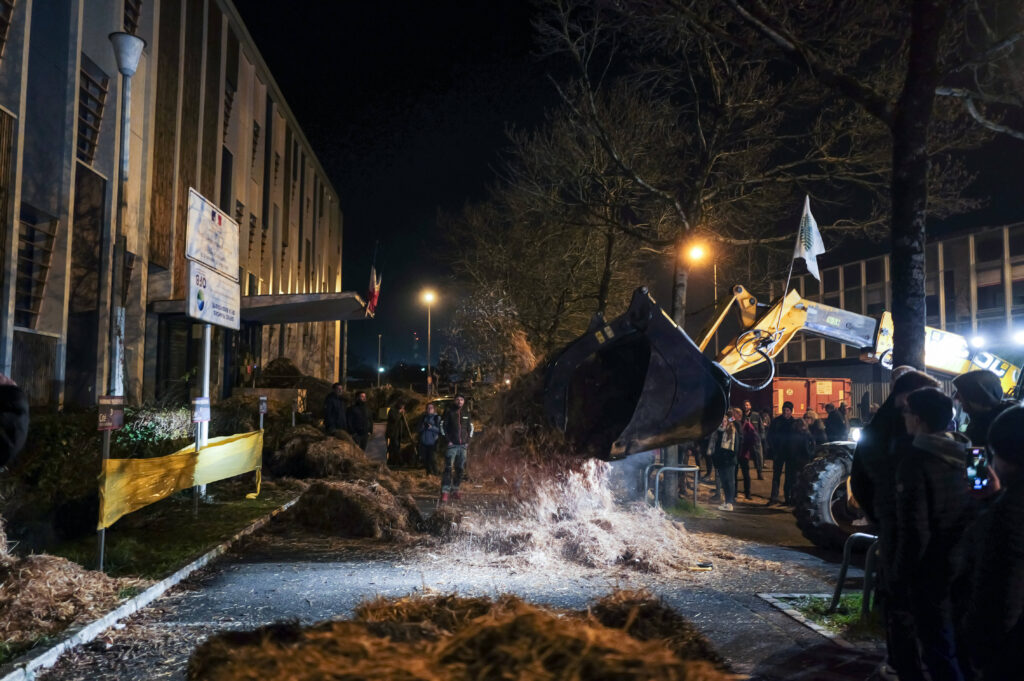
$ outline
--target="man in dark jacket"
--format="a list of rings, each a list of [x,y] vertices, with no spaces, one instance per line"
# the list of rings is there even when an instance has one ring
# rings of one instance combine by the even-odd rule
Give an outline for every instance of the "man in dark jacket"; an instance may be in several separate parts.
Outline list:
[[[793,501],[789,497],[792,487],[793,467],[797,459],[803,455],[804,449],[802,439],[798,439],[795,432],[796,424],[793,415],[793,402],[787,401],[783,403],[781,415],[772,420],[765,436],[773,455],[773,472],[770,498],[767,505],[776,505],[780,503],[779,497],[780,485],[784,474],[787,480],[783,486],[784,502],[787,506]]]
[[[402,444],[407,440],[411,442],[412,438],[406,415],[406,408],[404,403],[399,403],[392,406],[389,411],[385,431],[387,464],[392,465],[408,465],[408,461],[404,460],[402,456]]]
[[[448,443],[445,453],[445,465],[442,475],[442,503],[447,502],[450,498],[459,499],[460,495],[459,489],[465,470],[468,443],[473,434],[473,426],[468,409],[465,408],[465,398],[461,394],[455,397],[454,405],[445,412],[442,421],[442,433]]]
[[[373,428],[373,421],[367,405],[367,393],[361,390],[357,395],[356,402],[349,407],[347,414],[347,423],[349,431],[357,445],[365,451]]]
[[[935,388],[922,388],[908,394],[903,414],[907,436],[899,445],[899,461],[895,475],[897,530],[894,555],[885,557],[890,567],[889,584],[891,589],[907,596],[912,625],[923,665],[909,674],[902,667],[898,670],[901,678],[923,678],[925,667],[932,681],[963,680],[955,650],[950,587],[954,572],[954,550],[970,518],[970,502],[966,474],[966,446],[946,430],[953,408],[952,400]]]
[[[333,384],[331,392],[325,398],[324,406],[325,420],[324,418],[325,430],[329,435],[338,430],[347,430],[346,412],[343,397],[343,384],[339,382]]]
[[[988,435],[994,475],[991,483],[999,487],[999,495],[967,530],[964,555],[968,567],[969,595],[961,640],[967,641],[966,658],[970,659],[971,677],[986,681],[1020,678],[1024,663],[1024,447],[1020,438],[1024,429],[1024,407],[1016,406],[1002,412],[992,423]]]
[[[854,497],[869,519],[877,525],[881,557],[878,584],[879,602],[883,609],[886,625],[888,663],[898,671],[905,669],[908,678],[920,668],[920,661],[910,619],[909,606],[902,600],[903,594],[893,589],[887,580],[890,572],[887,566],[895,552],[897,531],[895,476],[899,454],[894,450],[893,443],[906,435],[902,412],[907,395],[914,390],[925,387],[939,387],[939,381],[910,367],[898,367],[892,391],[871,422],[863,431],[855,451],[850,481]]]
[[[827,414],[824,425],[828,442],[835,442],[847,440],[847,427],[844,419],[842,415],[833,404],[827,403],[825,409]]]
[[[24,392],[6,375],[0,374],[0,468],[7,466],[12,462],[24,445],[26,440],[29,422],[29,407],[27,398]]]
[[[1019,403],[1015,401],[1005,399],[1000,379],[992,372],[987,370],[974,370],[956,377],[953,382],[957,392],[953,397],[959,401],[970,419],[965,433],[974,446],[985,446],[988,442],[988,429],[996,417],[1003,411]]]

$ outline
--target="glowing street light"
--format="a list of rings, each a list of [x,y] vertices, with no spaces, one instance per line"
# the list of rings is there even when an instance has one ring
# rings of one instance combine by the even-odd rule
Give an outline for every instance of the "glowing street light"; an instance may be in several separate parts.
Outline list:
[[[986,340],[983,336],[977,335],[970,338],[970,345],[976,349],[980,349],[984,347],[986,343]]]
[[[687,258],[692,261],[697,262],[701,261],[706,256],[706,251],[703,246],[698,244],[691,247],[687,252]]]
[[[431,367],[431,307],[436,299],[436,295],[433,290],[427,289],[422,294],[422,300],[427,306],[427,393],[428,396],[432,394],[433,387]]]
[[[1020,345],[1024,345],[1024,330],[1017,330],[1013,335],[1014,343]]]
[[[691,246],[686,252],[686,258],[693,263],[701,263],[709,254],[709,250],[703,245],[698,243]],[[713,277],[713,299],[716,304],[718,300],[717,271],[717,261],[712,255]],[[717,357],[719,350],[717,330],[714,335],[715,345],[714,353]]]

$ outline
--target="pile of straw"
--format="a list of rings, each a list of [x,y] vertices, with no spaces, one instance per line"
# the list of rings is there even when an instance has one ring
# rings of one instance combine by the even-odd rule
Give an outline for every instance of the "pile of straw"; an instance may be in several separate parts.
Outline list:
[[[722,681],[735,678],[706,660],[682,659],[660,640],[642,641],[620,628],[609,628],[585,613],[560,613],[508,596],[496,600],[443,596],[434,598],[379,599],[359,607],[354,621],[326,622],[305,629],[296,624],[271,625],[252,632],[227,633],[212,638],[198,648],[189,661],[189,679],[215,681],[281,680],[301,681],[330,678],[470,681],[491,678],[552,680],[579,679]]]
[[[378,483],[327,481],[318,481],[309,487],[285,516],[308,528],[327,532],[335,536],[381,539],[401,539],[417,529],[424,522],[415,503],[409,495],[397,496]]]
[[[20,558],[9,553],[5,536],[0,520],[0,638],[14,653],[29,648],[42,638],[59,633],[71,625],[96,619],[115,607],[119,600],[119,592],[123,587],[141,587],[145,582],[141,580],[111,578],[99,572],[91,571],[63,558],[42,554]]]
[[[268,472],[278,477],[313,478],[333,478],[347,480],[374,480],[380,475],[380,466],[367,459],[365,453],[353,441],[347,433],[338,432],[335,437],[325,437],[323,432],[313,426],[301,425],[289,430],[282,439],[282,447],[268,455],[265,462]]]

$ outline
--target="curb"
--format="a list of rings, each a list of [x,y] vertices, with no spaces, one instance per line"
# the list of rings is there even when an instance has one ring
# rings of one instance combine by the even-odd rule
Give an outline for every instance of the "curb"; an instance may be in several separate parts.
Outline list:
[[[91,642],[112,625],[142,609],[193,573],[204,567],[227,551],[233,543],[263,527],[274,517],[296,503],[299,497],[295,498],[254,522],[194,561],[175,572],[124,603],[103,617],[84,626],[43,652],[27,660],[17,660],[4,667],[17,667],[0,677],[0,681],[33,681],[38,670],[52,667],[61,655],[81,645]]]
[[[828,599],[832,599],[832,594],[794,593],[760,593],[756,595],[795,620],[843,648],[851,650],[861,650],[857,646],[843,638],[808,619],[798,611],[782,600],[803,597],[818,597]],[[6,681],[6,679],[0,679],[0,681]]]

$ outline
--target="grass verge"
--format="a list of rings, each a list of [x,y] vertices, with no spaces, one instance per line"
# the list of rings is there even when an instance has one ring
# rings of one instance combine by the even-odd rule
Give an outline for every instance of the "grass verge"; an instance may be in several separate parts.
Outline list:
[[[788,600],[789,604],[809,620],[831,632],[847,640],[856,641],[883,639],[885,634],[879,611],[873,609],[863,621],[860,614],[862,598],[861,593],[843,595],[835,612],[827,613],[832,598],[817,596],[802,596]]]
[[[207,490],[213,501],[199,503],[198,517],[193,517],[193,501],[190,491],[181,492],[124,517],[106,531],[105,573],[114,577],[140,577],[150,579],[161,579],[195,559],[298,494],[300,489],[297,485],[266,480],[257,499],[246,499],[245,494],[253,491],[252,475],[208,485]],[[49,552],[90,568],[97,566],[97,538],[93,535],[55,546]]]
[[[681,518],[704,518],[717,517],[716,515],[700,505],[694,506],[693,502],[687,499],[679,499],[672,507],[662,507],[670,516]]]

